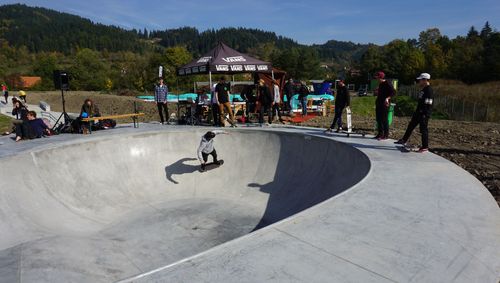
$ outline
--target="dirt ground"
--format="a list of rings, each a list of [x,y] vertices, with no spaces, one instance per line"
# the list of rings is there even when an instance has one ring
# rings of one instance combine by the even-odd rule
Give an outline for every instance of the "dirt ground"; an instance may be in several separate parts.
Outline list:
[[[128,96],[121,96],[105,94],[97,92],[77,91],[69,91],[65,93],[66,111],[70,113],[80,113],[81,106],[86,98],[92,99],[99,109],[102,115],[108,115],[134,113],[134,102],[138,103],[137,104],[138,111],[145,113],[144,117],[140,118],[140,121],[158,121],[159,119],[156,107],[153,102],[147,102]],[[55,91],[51,92],[30,92],[27,99],[29,104],[35,104],[39,101],[44,101],[48,103],[53,111],[62,111],[62,100],[60,91]],[[174,105],[169,106],[170,113],[176,113],[178,108]],[[124,119],[117,122],[131,122],[131,119]]]
[[[481,181],[488,189],[500,205],[500,124],[490,123],[478,123],[443,120],[430,120],[429,125],[431,151],[455,163],[469,172]],[[146,114],[140,121],[159,121],[158,115],[154,103],[141,101],[132,97],[110,95],[93,92],[69,92],[65,95],[67,112],[79,112],[84,99],[88,97],[94,100],[103,115],[133,113],[133,102],[137,103],[139,111]],[[62,111],[60,92],[31,92],[28,97],[28,102],[44,100],[51,105],[52,110]],[[402,137],[410,118],[402,117],[395,117],[392,127],[391,138],[397,139]],[[374,119],[370,117],[359,117],[353,116],[353,127],[369,132],[373,132],[374,124]],[[332,117],[318,117],[303,123],[304,126],[325,127],[330,125]],[[420,145],[420,135],[416,129],[409,143]],[[174,104],[169,107],[172,114],[178,110]],[[127,120],[118,122],[132,122]]]
[[[494,197],[500,206],[500,124],[492,123],[464,122],[460,121],[440,120],[430,120],[429,125],[429,136],[430,150],[434,153],[439,155],[453,162],[469,172],[482,182]],[[409,121],[408,117],[395,117],[394,123],[391,127],[391,138],[397,139],[401,138],[405,131]],[[353,127],[363,131],[374,133],[374,119],[365,117],[353,117]],[[317,127],[328,127],[331,123],[332,117],[317,117],[302,124]],[[420,135],[417,127],[411,138],[410,143],[414,145],[420,145]]]

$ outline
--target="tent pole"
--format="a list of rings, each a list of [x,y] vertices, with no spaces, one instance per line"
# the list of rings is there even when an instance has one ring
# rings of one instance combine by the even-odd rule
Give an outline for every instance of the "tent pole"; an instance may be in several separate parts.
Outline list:
[[[212,89],[212,74],[210,70],[209,72],[209,91],[213,90]]]

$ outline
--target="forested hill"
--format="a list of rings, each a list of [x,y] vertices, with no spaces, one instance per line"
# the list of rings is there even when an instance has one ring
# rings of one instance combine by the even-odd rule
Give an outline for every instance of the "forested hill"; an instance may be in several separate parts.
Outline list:
[[[106,50],[110,52],[125,51],[140,52],[152,44],[158,44],[163,47],[184,46],[195,56],[201,55],[215,46],[218,41],[222,41],[241,52],[252,53],[259,53],[264,52],[263,48],[283,50],[293,48],[311,48],[316,50],[323,61],[331,62],[340,61],[349,61],[353,58],[359,59],[362,53],[367,49],[367,45],[360,45],[348,42],[330,41],[323,45],[305,46],[298,43],[292,39],[277,35],[273,32],[244,28],[224,28],[217,30],[198,31],[196,28],[186,27],[161,31],[133,30],[126,30],[118,27],[99,24],[78,16],[38,7],[31,7],[20,4],[0,6],[0,38],[4,39],[11,45],[17,47],[25,46],[32,52],[56,51],[66,53],[70,53],[79,48],[87,48],[99,51]]]
[[[17,4],[0,6],[0,38],[6,39],[8,43],[16,47],[26,46],[30,52],[56,51],[67,53],[71,52],[78,48],[87,48],[100,51],[104,50],[113,51],[139,51],[143,49],[145,44],[139,41],[139,37],[136,31],[129,31],[121,28],[94,23],[87,19],[73,15],[43,8],[33,7],[29,7],[25,5]]]

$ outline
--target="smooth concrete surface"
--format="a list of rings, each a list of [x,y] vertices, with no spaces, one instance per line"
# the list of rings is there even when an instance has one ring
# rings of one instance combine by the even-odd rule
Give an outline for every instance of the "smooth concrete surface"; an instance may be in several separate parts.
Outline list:
[[[500,277],[500,211],[495,201],[479,181],[457,166],[433,154],[402,153],[390,142],[379,142],[365,138],[324,135],[318,129],[298,128],[244,128],[229,130],[230,134],[216,137],[216,149],[225,163],[221,168],[202,173],[197,171],[196,148],[206,128],[174,127],[141,124],[141,129],[124,128],[94,133],[90,136],[64,135],[18,143],[6,138],[0,138],[0,282],[358,282],[497,282]]]

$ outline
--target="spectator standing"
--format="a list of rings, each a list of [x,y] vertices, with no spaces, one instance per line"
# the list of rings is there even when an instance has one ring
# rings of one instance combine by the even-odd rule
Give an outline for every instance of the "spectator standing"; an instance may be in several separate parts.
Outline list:
[[[295,93],[294,83],[292,78],[290,78],[287,82],[284,87],[284,93],[287,99],[287,103],[283,105],[285,105],[285,110],[290,112],[291,114],[292,108],[292,99]]]
[[[4,83],[3,82],[1,86],[2,90],[2,93],[4,97],[5,101],[5,104],[9,103],[8,102],[8,97],[9,95],[7,85]]]
[[[161,124],[165,124],[165,119],[167,124],[170,124],[169,120],[168,101],[168,89],[167,85],[165,85],[162,78],[159,79],[159,84],[155,86],[155,101],[159,113],[160,119]],[[163,112],[165,113],[165,117],[164,118]]]
[[[343,80],[342,80],[340,81],[339,82],[339,87],[337,91],[337,94],[335,98],[335,115],[331,125],[326,131],[327,132],[332,132],[335,126],[336,123],[338,127],[336,132],[340,132],[342,129],[342,115],[344,108],[349,107],[350,107],[350,97],[349,92]]]
[[[220,126],[224,128],[224,123],[226,112],[229,116],[228,120],[232,127],[237,127],[234,121],[234,117],[233,112],[231,108],[230,97],[230,91],[229,86],[226,82],[225,76],[222,76],[219,81],[215,88],[215,96],[216,96],[219,108],[220,122]]]
[[[375,78],[378,80],[379,84],[377,92],[376,105],[376,117],[378,132],[377,136],[375,138],[379,140],[384,140],[388,139],[389,135],[389,125],[388,116],[391,98],[395,95],[395,91],[393,87],[385,78],[385,73],[381,71],[375,74]]]
[[[280,87],[275,79],[272,81],[273,89],[273,93],[274,97],[272,105],[272,116],[273,116],[272,120],[274,120],[275,114],[276,112],[277,114],[280,122],[283,122],[280,110],[281,98]]]
[[[212,86],[211,87],[211,108],[213,119],[213,125],[216,127],[220,127],[220,118],[219,107],[217,98],[215,94],[215,88],[217,84],[216,84]]]
[[[255,94],[254,96],[255,85],[246,85],[243,89],[240,95],[245,102],[246,106],[245,112],[246,116],[245,122],[250,124],[250,113],[255,113],[256,99]]]
[[[309,91],[305,83],[306,82],[301,82],[301,85],[299,90],[299,94],[298,98],[301,104],[302,109],[302,113],[303,117],[307,116],[307,106]]]
[[[262,126],[264,122],[264,112],[267,112],[268,118],[268,123],[271,124],[272,122],[272,115],[271,110],[273,102],[273,96],[265,83],[266,82],[262,79],[259,80],[258,93],[258,98],[257,98],[260,106],[259,109],[259,122],[260,126]]]
[[[419,85],[421,89],[418,98],[418,102],[417,107],[402,139],[399,140],[395,143],[405,145],[409,139],[413,131],[417,125],[419,125],[421,134],[422,144],[418,152],[423,153],[428,151],[429,144],[428,137],[428,122],[432,112],[433,100],[434,96],[433,94],[433,90],[430,84],[431,75],[427,73],[422,73],[417,79]]]

